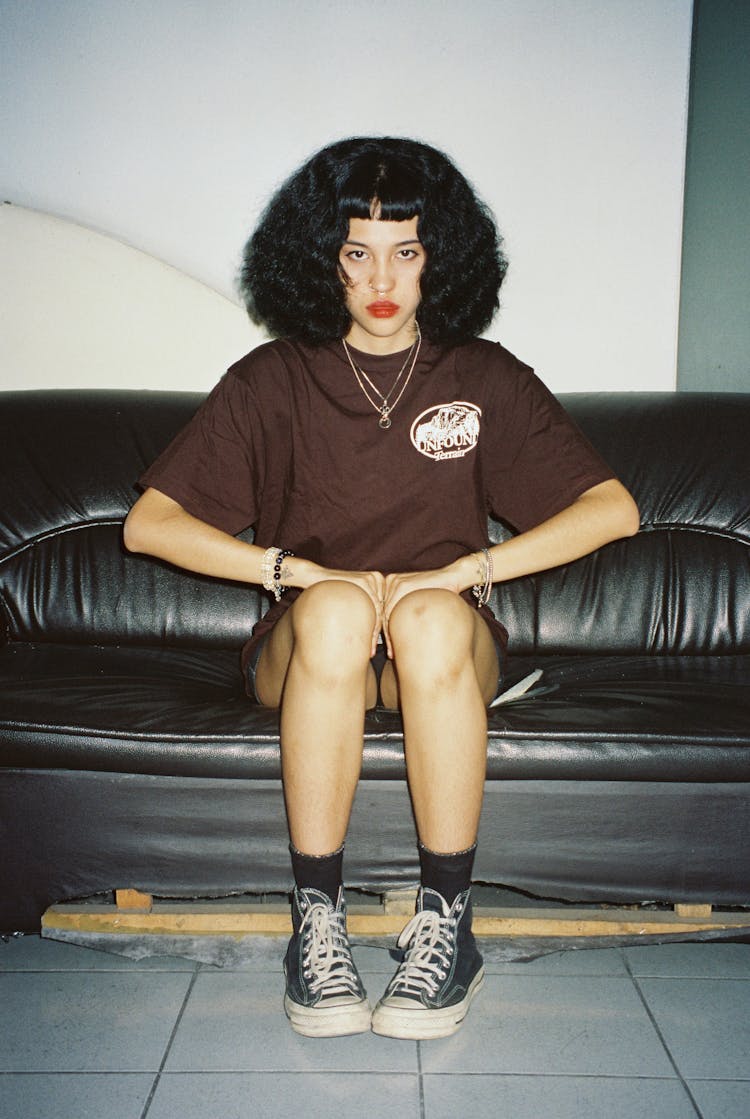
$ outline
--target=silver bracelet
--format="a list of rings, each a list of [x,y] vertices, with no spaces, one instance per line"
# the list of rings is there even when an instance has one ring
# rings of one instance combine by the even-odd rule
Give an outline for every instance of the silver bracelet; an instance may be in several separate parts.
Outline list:
[[[273,577],[274,561],[279,549],[272,547],[265,550],[261,563],[261,579],[263,588],[268,591],[273,591],[274,587]]]
[[[493,558],[489,549],[483,548],[480,553],[483,558],[482,584],[475,584],[472,588],[472,592],[476,599],[478,608],[487,603],[490,597],[493,584]]]

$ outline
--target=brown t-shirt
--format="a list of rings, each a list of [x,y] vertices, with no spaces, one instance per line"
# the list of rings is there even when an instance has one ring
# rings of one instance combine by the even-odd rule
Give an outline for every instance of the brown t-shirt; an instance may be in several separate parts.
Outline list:
[[[522,532],[568,506],[588,488],[614,475],[534,373],[499,344],[481,340],[446,350],[424,341],[412,376],[392,414],[392,427],[382,430],[378,414],[358,384],[341,343],[315,347],[279,339],[260,346],[230,368],[191,421],[140,480],[173,498],[193,515],[233,535],[253,525],[258,546],[284,548],[323,565],[341,569],[404,572],[436,568],[487,545],[487,512]],[[382,393],[388,394],[407,353],[375,357],[352,349],[352,356]],[[290,591],[258,622],[243,659],[300,592]],[[487,621],[503,645],[507,637],[504,629],[486,610]],[[408,373],[408,366],[391,400],[395,399]]]

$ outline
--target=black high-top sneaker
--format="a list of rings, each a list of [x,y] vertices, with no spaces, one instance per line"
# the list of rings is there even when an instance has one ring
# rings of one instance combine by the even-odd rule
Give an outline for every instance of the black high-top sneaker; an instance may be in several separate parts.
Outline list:
[[[471,930],[472,910],[469,890],[459,894],[450,908],[441,895],[427,887],[419,890],[416,913],[400,935],[398,946],[406,950],[403,960],[372,1015],[372,1030],[378,1034],[405,1039],[428,1039],[448,1036],[458,1030],[467,1013],[472,1000],[482,986],[484,975],[483,963]]]
[[[335,907],[327,895],[314,889],[295,889],[292,898],[293,932],[284,961],[286,984],[284,1007],[293,1029],[302,1035],[313,1037],[332,1037],[370,1030],[371,1010],[365,991],[353,960],[346,930],[346,910],[343,889],[340,889]]]

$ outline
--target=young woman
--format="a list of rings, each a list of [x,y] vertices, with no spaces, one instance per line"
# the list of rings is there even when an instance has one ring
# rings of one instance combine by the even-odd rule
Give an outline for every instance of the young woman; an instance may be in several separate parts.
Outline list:
[[[482,962],[471,932],[470,885],[485,777],[486,708],[498,691],[508,634],[486,605],[493,584],[571,561],[639,528],[634,501],[528,368],[497,344],[477,339],[493,318],[506,265],[493,219],[448,157],[429,146],[406,139],[362,138],[336,142],[310,158],[275,194],[245,250],[242,285],[250,315],[276,337],[232,366],[195,417],[141,480],[145,490],[126,520],[125,545],[200,573],[265,586],[274,601],[242,653],[249,692],[262,704],[280,709],[282,771],[294,878],[293,933],[285,959],[287,1015],[297,1032],[327,1037],[367,1030],[405,1039],[445,1036],[458,1028],[483,980]],[[343,846],[362,759],[364,711],[378,703],[401,711],[421,871],[417,911],[399,939],[405,957],[372,1013],[348,946],[342,876]],[[517,534],[504,544],[489,546],[487,510],[512,525]],[[254,545],[235,538],[249,524],[255,528]]]

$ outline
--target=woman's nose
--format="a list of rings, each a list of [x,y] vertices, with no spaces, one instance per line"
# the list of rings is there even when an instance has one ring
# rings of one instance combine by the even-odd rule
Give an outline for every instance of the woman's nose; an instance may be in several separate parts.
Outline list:
[[[393,286],[393,278],[390,270],[385,263],[375,265],[369,282],[369,286],[372,290],[382,294],[391,290]]]

